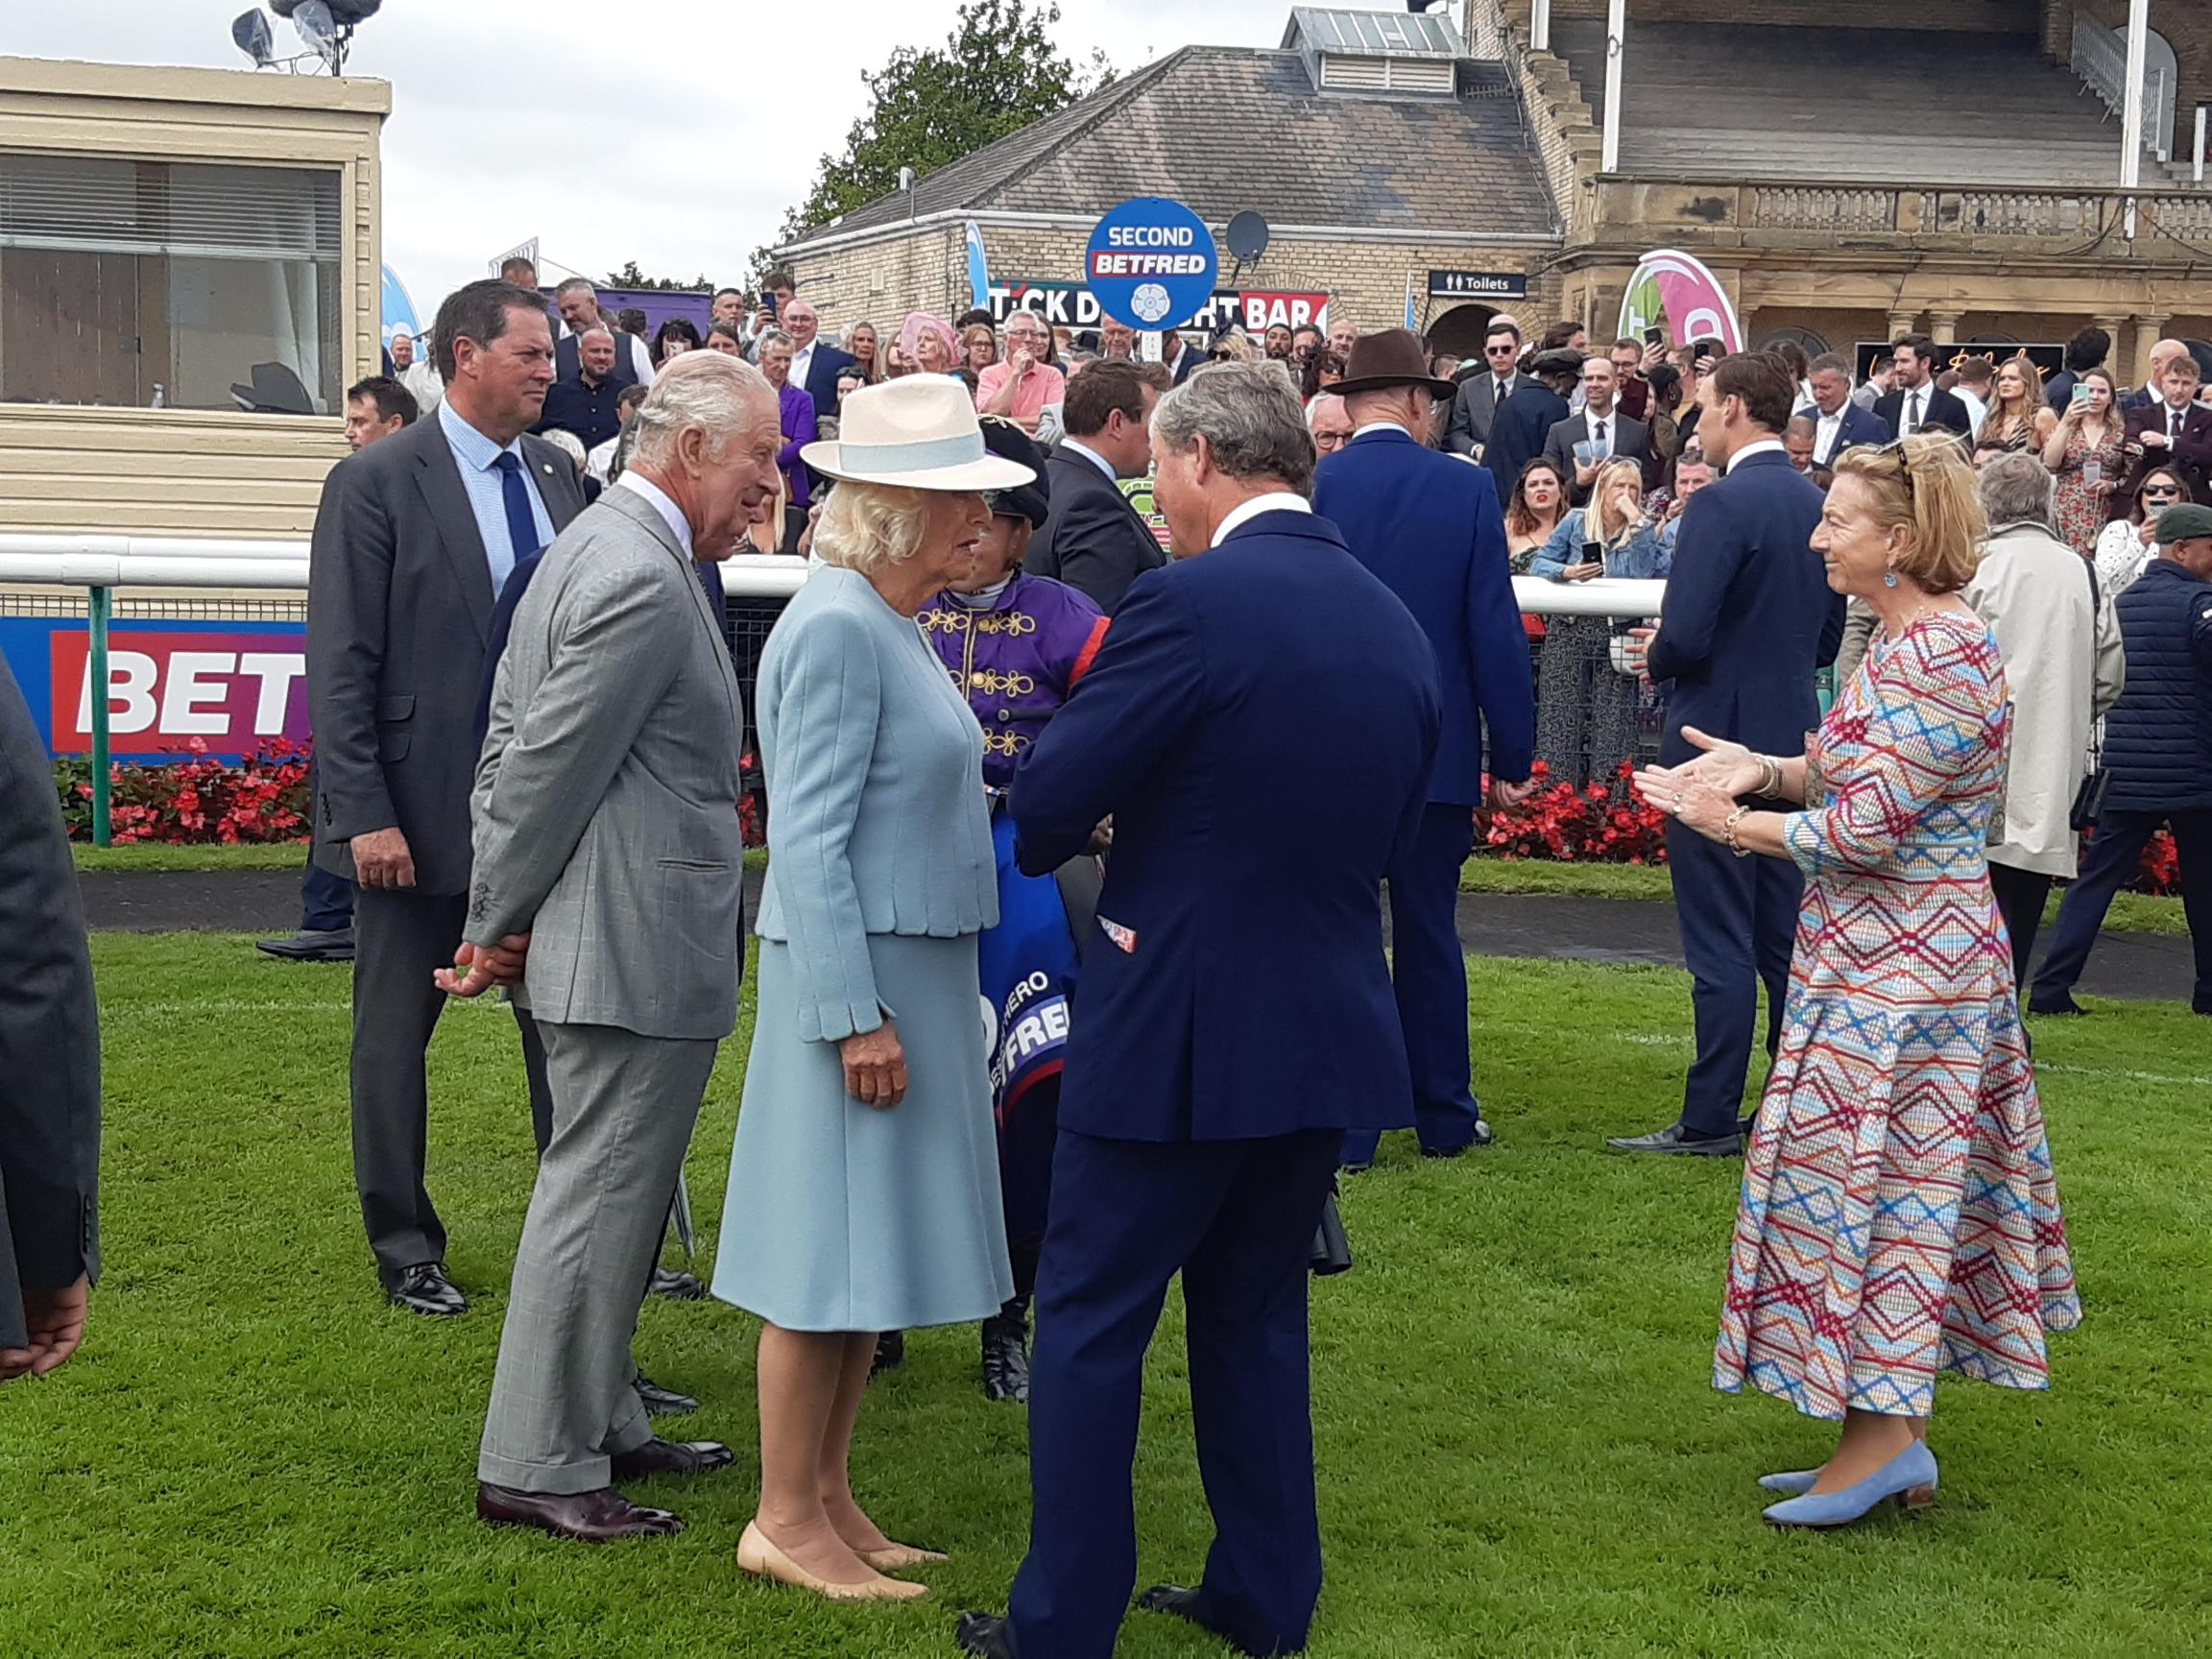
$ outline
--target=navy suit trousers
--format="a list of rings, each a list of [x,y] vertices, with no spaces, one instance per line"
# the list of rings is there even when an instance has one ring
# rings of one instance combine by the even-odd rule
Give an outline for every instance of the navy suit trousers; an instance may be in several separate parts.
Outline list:
[[[2212,998],[2212,810],[2143,811],[2105,808],[2090,840],[2076,880],[2065,890],[2048,955],[2034,980],[2035,993],[2050,998],[2070,993],[2081,974],[2114,896],[2134,877],[2148,840],[2162,822],[2171,824],[2176,839],[2185,916],[2191,933],[2195,964],[2194,998]]]
[[[1411,1073],[1419,1142],[1425,1151],[1446,1155],[1462,1149],[1473,1142],[1479,1114],[1471,1087],[1468,996],[1464,956],[1455,926],[1460,876],[1473,845],[1473,811],[1467,805],[1429,804],[1412,851],[1387,870],[1394,991]],[[1381,1136],[1373,1130],[1346,1134],[1343,1162],[1359,1166],[1373,1161]]]
[[[1054,1158],[1052,1212],[1038,1279],[1030,1416],[1033,1500],[1031,1546],[1012,1589],[1010,1632],[1025,1659],[1110,1659],[1136,1581],[1137,1554],[1132,1472],[1139,1427],[1144,1358],[1173,1275],[1183,1273],[1192,1416],[1200,1471],[1217,1532],[1202,1578],[1201,1620],[1252,1654],[1303,1649],[1322,1581],[1309,1389],[1308,1255],[1336,1162],[1339,1133],[1327,1129],[1241,1142],[1168,1142],[1106,1140],[1062,1130]]]
[[[355,888],[353,881],[319,867],[314,861],[315,844],[311,837],[308,843],[305,868],[301,883],[302,931],[339,931],[352,927]],[[307,781],[307,798],[310,804],[319,800],[315,772],[311,761]]]
[[[1757,1017],[1757,995],[1763,981],[1769,999],[1767,1045],[1770,1056],[1778,1046],[1803,878],[1791,860],[1756,855],[1741,857],[1671,819],[1667,826],[1667,839],[1679,930],[1686,963],[1692,973],[1696,1055],[1687,1074],[1681,1122],[1687,1133],[1703,1138],[1734,1134],[1739,1121]]]

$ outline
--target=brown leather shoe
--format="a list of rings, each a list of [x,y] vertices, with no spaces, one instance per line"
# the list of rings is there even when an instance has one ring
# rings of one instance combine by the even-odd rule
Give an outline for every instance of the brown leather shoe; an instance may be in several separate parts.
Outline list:
[[[673,1535],[683,1530],[684,1523],[669,1511],[635,1505],[612,1486],[577,1494],[533,1494],[480,1481],[476,1506],[479,1519],[492,1524],[535,1527],[552,1535],[590,1543],[601,1543],[626,1537]]]
[[[656,1437],[629,1452],[613,1455],[611,1459],[613,1479],[625,1481],[655,1475],[673,1474],[683,1475],[706,1473],[733,1464],[735,1454],[725,1444],[709,1441],[672,1442]]]

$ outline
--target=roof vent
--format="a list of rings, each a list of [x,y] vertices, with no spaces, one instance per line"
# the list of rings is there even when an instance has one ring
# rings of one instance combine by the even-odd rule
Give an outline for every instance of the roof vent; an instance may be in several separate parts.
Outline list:
[[[1456,90],[1455,61],[1461,55],[1459,39],[1448,18],[1427,14],[1295,8],[1286,32],[1282,47],[1299,51],[1317,90],[1347,93],[1451,98]]]

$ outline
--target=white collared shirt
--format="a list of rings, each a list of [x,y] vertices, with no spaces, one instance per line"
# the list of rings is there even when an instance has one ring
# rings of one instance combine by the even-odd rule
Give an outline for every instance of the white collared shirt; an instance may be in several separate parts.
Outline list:
[[[1786,448],[1780,439],[1769,439],[1753,441],[1735,452],[1728,460],[1726,469],[1730,474],[1746,459],[1763,453],[1787,454]]]
[[[1817,465],[1828,466],[1834,458],[1835,447],[1839,440],[1845,411],[1851,406],[1846,402],[1833,415],[1818,415],[1816,421],[1815,458]]]
[[[1059,450],[1071,451],[1084,457],[1100,469],[1109,480],[1118,486],[1119,476],[1116,468],[1111,463],[1075,438],[1064,436],[1057,446]]]
[[[1312,510],[1310,503],[1304,497],[1286,491],[1279,491],[1257,495],[1242,503],[1226,515],[1216,529],[1211,546],[1218,547],[1226,538],[1247,521],[1264,513],[1275,511],[1288,511],[1310,514]]]
[[[1910,435],[1928,420],[1930,407],[1936,389],[1934,381],[1917,388],[1901,388],[1898,438]],[[1914,412],[1914,399],[1918,399],[1917,417]]]
[[[812,359],[818,340],[810,341],[804,349],[794,351],[787,380],[790,385],[802,390],[805,389]]]
[[[1354,441],[1371,432],[1384,430],[1397,432],[1408,437],[1412,437],[1410,430],[1402,423],[1386,420],[1370,421],[1358,426],[1352,435]]]
[[[1600,416],[1585,408],[1583,412],[1588,441],[1593,445],[1595,460],[1601,462],[1611,457],[1616,446],[1619,416],[1617,406]]]
[[[626,469],[612,488],[629,491],[642,496],[656,511],[671,530],[687,559],[693,557],[693,540],[691,528],[680,508],[664,491],[635,469]]]

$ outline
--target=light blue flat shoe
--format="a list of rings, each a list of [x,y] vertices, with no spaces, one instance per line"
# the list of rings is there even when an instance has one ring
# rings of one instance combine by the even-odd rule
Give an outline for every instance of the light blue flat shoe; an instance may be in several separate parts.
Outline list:
[[[1933,1502],[1938,1475],[1936,1461],[1924,1443],[1917,1440],[1873,1475],[1851,1486],[1825,1494],[1809,1492],[1766,1508],[1765,1520],[1778,1527],[1833,1527],[1855,1523],[1886,1500],[1895,1500],[1903,1508],[1915,1509]]]
[[[1763,1489],[1788,1497],[1795,1497],[1809,1492],[1815,1483],[1818,1474],[1817,1470],[1767,1474],[1759,1478],[1758,1484]]]

